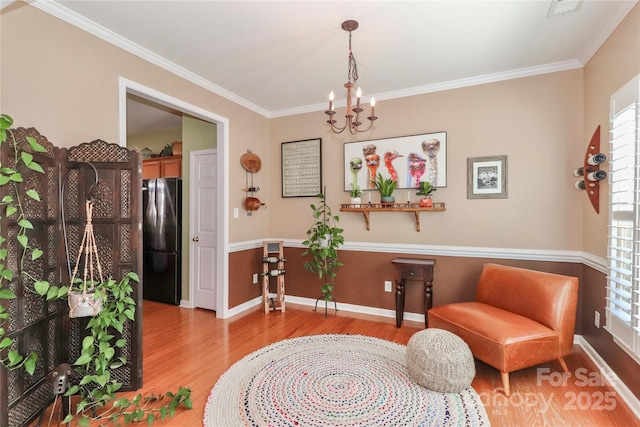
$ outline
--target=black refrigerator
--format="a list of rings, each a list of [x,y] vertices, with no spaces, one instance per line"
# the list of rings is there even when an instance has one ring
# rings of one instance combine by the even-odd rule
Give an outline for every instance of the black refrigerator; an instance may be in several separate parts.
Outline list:
[[[181,253],[182,225],[181,211],[182,203],[182,180],[178,178],[143,179],[143,298],[156,301],[180,305],[181,293],[182,260]]]

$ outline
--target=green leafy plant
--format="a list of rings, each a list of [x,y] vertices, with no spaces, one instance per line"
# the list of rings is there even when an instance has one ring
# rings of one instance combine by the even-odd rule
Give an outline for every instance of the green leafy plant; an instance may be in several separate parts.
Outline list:
[[[34,261],[43,255],[43,250],[30,246],[28,232],[33,229],[32,223],[27,219],[24,209],[25,197],[40,201],[39,193],[34,189],[24,187],[24,181],[21,171],[25,168],[40,173],[44,173],[42,167],[35,161],[32,153],[45,152],[47,150],[32,137],[26,138],[28,144],[27,151],[18,143],[12,130],[13,119],[5,114],[0,114],[0,149],[13,153],[8,164],[0,164],[0,187],[11,186],[13,191],[6,192],[0,201],[1,210],[0,215],[4,212],[5,218],[14,220],[17,224],[18,229],[16,238],[22,250],[19,259],[18,271],[12,271],[8,265],[8,250],[6,246],[6,231],[1,229],[0,238],[0,300],[16,299],[16,294],[6,285],[15,281],[19,285],[29,281],[34,283],[35,288],[49,287],[48,282],[37,279],[24,270],[24,261],[28,256]],[[23,367],[31,376],[35,370],[37,359],[37,354],[32,352],[27,357],[20,355],[18,351],[10,349],[14,344],[14,340],[7,336],[7,332],[4,327],[10,316],[4,305],[0,303],[0,354],[7,355],[0,357],[0,362],[5,368],[13,370]]]
[[[349,191],[350,197],[355,198],[361,197],[362,193],[362,191],[360,187],[356,183],[352,183],[351,186],[351,190]]]
[[[390,178],[386,178],[386,179],[382,176],[380,172],[377,173],[377,179],[373,182],[376,187],[380,193],[381,197],[392,197],[392,194],[395,189],[397,185],[397,181],[395,181]]]
[[[145,397],[138,395],[131,400],[124,398],[116,399],[116,393],[123,384],[111,379],[111,371],[124,366],[127,362],[125,357],[117,355],[118,350],[126,345],[126,339],[118,338],[115,332],[122,334],[127,321],[135,321],[135,301],[132,296],[133,292],[132,281],[139,282],[138,274],[131,272],[118,282],[111,279],[94,287],[102,300],[102,310],[88,321],[87,328],[91,333],[83,339],[80,356],[73,365],[76,372],[82,376],[80,383],[71,387],[64,395],[69,396],[79,395],[80,399],[76,406],[75,414],[68,414],[64,422],[69,423],[75,419],[80,426],[89,426],[91,420],[109,420],[116,423],[122,418],[125,423],[143,421],[149,424],[156,419],[164,419],[168,416],[173,416],[177,408],[181,406],[188,409],[192,409],[191,392],[188,388],[180,387],[176,394],[169,392],[164,395],[153,395]]]
[[[135,302],[132,297],[133,288],[130,282],[139,280],[135,273],[129,273],[119,282],[112,280],[94,285],[103,300],[103,310],[88,322],[89,335],[83,339],[81,354],[73,367],[82,377],[80,383],[67,390],[66,396],[75,396],[78,401],[75,414],[69,414],[63,421],[69,424],[75,420],[79,426],[88,426],[93,418],[119,425],[121,419],[126,423],[146,420],[149,425],[156,419],[164,419],[168,416],[173,416],[178,407],[192,409],[191,392],[188,388],[180,387],[176,393],[168,392],[164,395],[137,396],[130,400],[126,398],[116,399],[115,393],[123,385],[111,379],[110,370],[120,368],[127,360],[123,357],[116,357],[117,350],[126,344],[125,340],[116,336],[115,332],[122,333],[125,322],[135,320]],[[27,145],[17,141],[12,129],[13,119],[5,114],[0,114],[0,149],[12,151],[8,164],[0,164],[0,187],[13,186],[12,191],[3,191],[4,195],[0,201],[0,214],[18,224],[16,239],[21,249],[18,260],[18,271],[13,271],[7,266],[8,256],[6,229],[0,233],[0,303],[4,300],[15,299],[17,295],[6,285],[15,282],[19,286],[34,286],[30,290],[49,300],[67,298],[68,286],[56,286],[26,271],[24,267],[25,259],[36,260],[43,255],[42,249],[30,245],[29,233],[34,227],[25,214],[24,203],[26,197],[40,202],[40,196],[36,190],[25,187],[22,171],[26,168],[37,173],[44,173],[43,169],[34,159],[33,153],[43,153],[47,150],[32,137],[26,137]],[[30,375],[35,372],[37,353],[32,353],[25,357],[13,350],[14,340],[8,336],[4,327],[10,316],[4,304],[0,304],[0,355],[0,362],[4,368],[13,370],[23,367]],[[99,412],[93,410],[98,408],[103,409]]]
[[[324,279],[324,283],[320,286],[324,301],[333,301],[333,292],[335,284],[335,278],[337,274],[337,269],[343,265],[338,259],[338,247],[344,243],[344,238],[342,234],[344,230],[338,227],[339,216],[333,215],[330,207],[326,202],[325,195],[321,193],[316,196],[320,199],[318,204],[310,204],[313,214],[314,221],[307,233],[307,239],[302,244],[307,247],[301,256],[306,256],[311,255],[311,260],[305,262],[304,267],[307,271],[317,274],[319,279]]]
[[[421,195],[425,197],[430,195],[432,192],[436,191],[436,188],[431,185],[430,182],[419,182],[418,192],[416,192],[416,195]]]

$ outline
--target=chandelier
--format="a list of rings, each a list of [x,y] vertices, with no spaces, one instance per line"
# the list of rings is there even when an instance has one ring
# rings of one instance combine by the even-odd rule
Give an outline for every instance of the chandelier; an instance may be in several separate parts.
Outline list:
[[[348,82],[344,86],[347,90],[346,108],[345,115],[345,123],[343,127],[336,126],[336,121],[333,117],[336,113],[334,109],[334,94],[332,90],[329,96],[329,110],[324,112],[330,117],[327,121],[330,125],[333,132],[339,134],[348,129],[350,133],[354,135],[359,132],[364,132],[370,129],[373,123],[377,118],[375,115],[375,101],[372,96],[370,103],[371,107],[370,116],[367,118],[370,122],[366,129],[359,128],[362,124],[359,119],[359,114],[364,110],[360,107],[361,99],[361,89],[357,87],[355,107],[352,102],[352,90],[356,85],[358,77],[357,63],[353,54],[351,44],[351,33],[358,28],[358,22],[353,20],[348,20],[342,23],[342,29],[349,32],[348,78]]]

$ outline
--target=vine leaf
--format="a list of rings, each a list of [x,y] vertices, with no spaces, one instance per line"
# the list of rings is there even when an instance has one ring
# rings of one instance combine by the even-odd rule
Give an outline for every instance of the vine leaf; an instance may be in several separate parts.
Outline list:
[[[22,247],[27,248],[28,244],[28,237],[25,235],[17,235],[16,238]]]
[[[34,288],[37,293],[41,296],[45,295],[49,289],[49,283],[45,281],[36,281],[34,284]]]
[[[33,137],[26,137],[26,139],[29,144],[31,148],[34,152],[47,152],[46,148],[37,142],[35,138]]]
[[[39,193],[35,190],[31,189],[26,191],[26,195],[33,199],[37,201],[41,201]]]
[[[4,289],[0,289],[0,299],[15,299],[16,297],[15,293],[9,289],[3,288]]]
[[[23,219],[17,222],[19,227],[31,230],[33,229],[33,225],[32,224],[29,220],[25,219]]]

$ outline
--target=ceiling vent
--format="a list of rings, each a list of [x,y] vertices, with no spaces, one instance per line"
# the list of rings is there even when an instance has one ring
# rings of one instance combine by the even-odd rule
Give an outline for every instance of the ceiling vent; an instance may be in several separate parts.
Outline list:
[[[584,0],[552,0],[546,16],[548,17],[563,16],[568,13],[577,12],[581,7]]]

